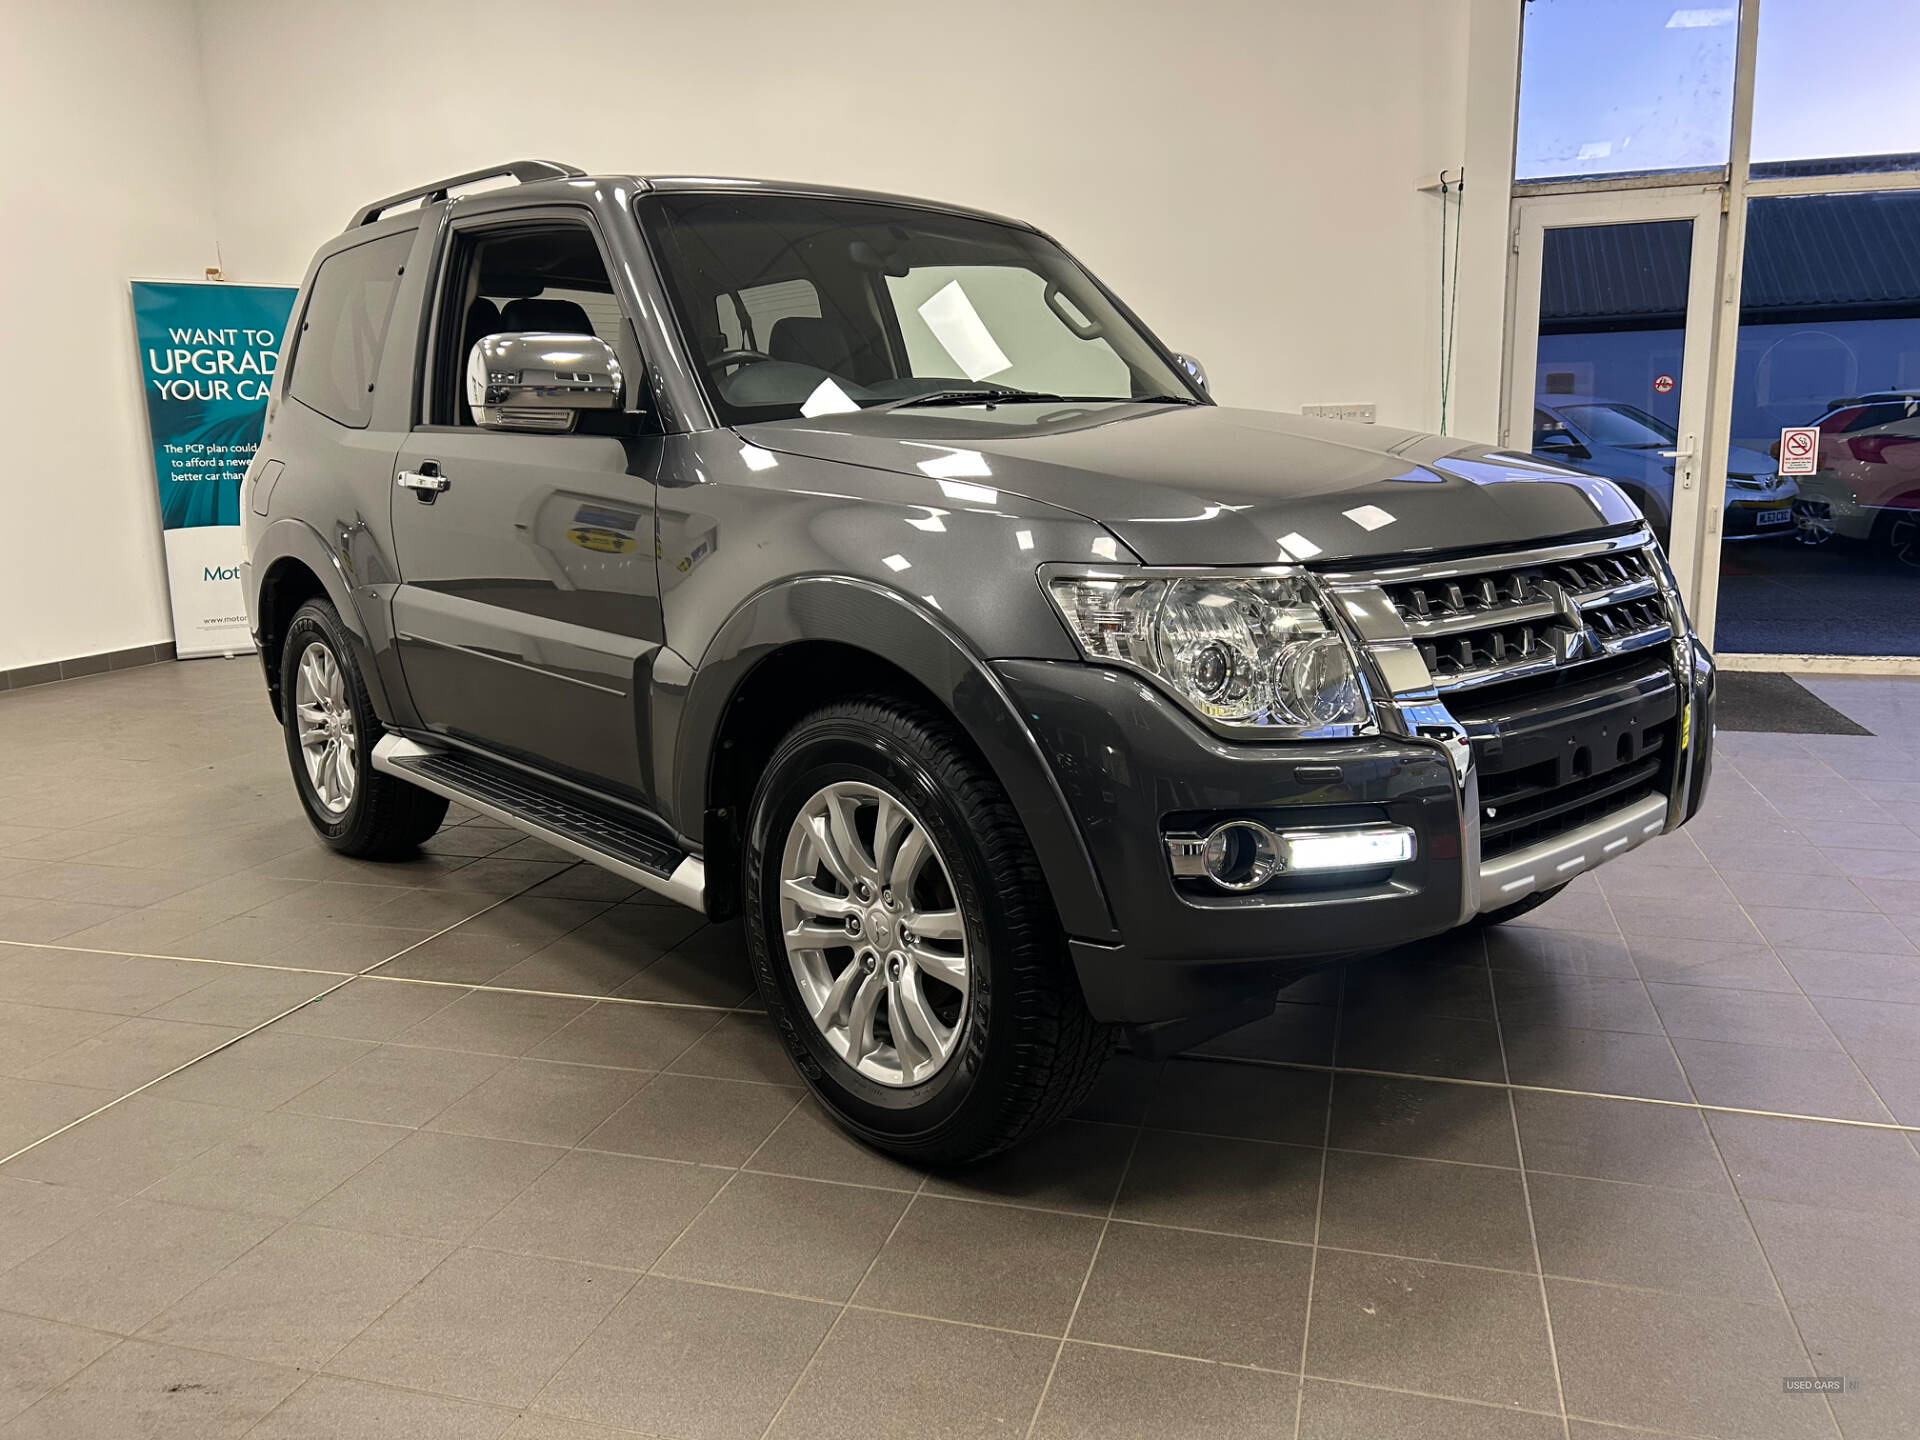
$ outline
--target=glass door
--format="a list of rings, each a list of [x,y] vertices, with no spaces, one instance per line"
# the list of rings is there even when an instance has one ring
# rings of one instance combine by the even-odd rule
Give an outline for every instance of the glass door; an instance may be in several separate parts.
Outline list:
[[[1505,445],[1614,479],[1641,509],[1666,550],[1690,608],[1698,609],[1701,556],[1715,552],[1726,485],[1705,473],[1707,399],[1721,210],[1718,189],[1690,188],[1533,197],[1516,203],[1513,323],[1503,437]],[[1789,500],[1779,524],[1793,526]]]

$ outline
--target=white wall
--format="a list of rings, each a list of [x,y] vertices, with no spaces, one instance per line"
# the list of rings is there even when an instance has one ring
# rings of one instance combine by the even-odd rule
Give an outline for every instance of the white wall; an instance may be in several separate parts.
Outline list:
[[[897,190],[983,206],[1035,219],[1113,286],[1172,344],[1202,357],[1223,402],[1283,409],[1318,402],[1376,402],[1381,423],[1431,427],[1438,422],[1439,202],[1414,184],[1471,153],[1493,156],[1513,93],[1468,92],[1498,68],[1514,0],[1201,0],[1181,8],[1143,0],[983,0],[934,6],[907,0],[739,0],[724,7],[655,0],[587,0],[546,8],[514,0],[106,0],[0,0],[7,17],[0,104],[16,146],[1,174],[8,213],[49,219],[8,233],[4,272],[15,335],[53,336],[43,347],[6,346],[6,394],[51,395],[44,426],[15,430],[0,498],[11,524],[0,547],[0,668],[167,639],[169,633],[157,522],[124,282],[132,275],[195,277],[219,250],[230,280],[292,283],[358,204],[414,183],[519,155],[554,157],[592,170],[769,176]],[[1481,393],[1497,396],[1506,204],[1491,186],[1470,194],[1455,379],[1459,433],[1491,432]],[[49,387],[48,372],[85,378]]]
[[[562,160],[593,170],[794,178],[893,190],[979,205],[1039,222],[1123,295],[1169,343],[1202,357],[1223,401],[1291,409],[1308,402],[1375,400],[1382,421],[1431,426],[1437,419],[1438,201],[1413,189],[1420,175],[1459,164],[1468,0],[1206,0],[1179,8],[1148,0],[983,0],[934,6],[903,0],[744,0],[724,7],[653,0],[588,0],[547,11],[512,0],[334,0],[202,0],[199,11],[209,78],[261,77],[272,96],[246,123],[214,130],[217,217],[230,277],[290,281],[359,203],[414,183],[522,154]]]
[[[0,670],[170,640],[156,493],[134,344],[128,281],[133,276],[197,277],[216,259],[195,17],[188,0],[3,0],[5,42],[0,45],[0,129],[9,139],[0,172],[0,287],[6,341],[0,345],[0,394],[7,398],[7,425],[0,497]]]

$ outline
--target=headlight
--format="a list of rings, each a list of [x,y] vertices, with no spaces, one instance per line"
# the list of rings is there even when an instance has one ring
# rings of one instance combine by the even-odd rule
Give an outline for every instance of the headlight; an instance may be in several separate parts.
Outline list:
[[[1043,584],[1087,658],[1145,672],[1201,717],[1230,728],[1300,735],[1349,733],[1370,718],[1366,695],[1346,641],[1328,619],[1310,579],[1298,573],[1227,575],[1176,571],[1114,570],[1092,573],[1051,566],[1042,568]]]

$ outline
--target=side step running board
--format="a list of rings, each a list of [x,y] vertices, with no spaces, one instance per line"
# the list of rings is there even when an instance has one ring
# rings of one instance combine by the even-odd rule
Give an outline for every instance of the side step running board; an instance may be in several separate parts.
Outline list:
[[[700,911],[706,909],[703,861],[627,822],[537,789],[514,772],[456,751],[434,749],[391,733],[376,743],[372,755],[374,769],[393,775],[501,821],[547,843],[611,871],[651,891]]]

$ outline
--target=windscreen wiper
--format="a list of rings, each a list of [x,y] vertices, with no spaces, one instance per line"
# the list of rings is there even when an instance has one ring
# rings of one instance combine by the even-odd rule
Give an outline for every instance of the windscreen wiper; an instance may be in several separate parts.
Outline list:
[[[980,390],[942,389],[863,408],[874,410],[894,410],[919,406],[979,404],[988,406],[1012,402],[1034,402],[1087,404],[1146,403],[1196,405],[1204,403],[1187,397],[1172,395],[1159,395],[1143,397],[1081,396],[1013,389]]]

